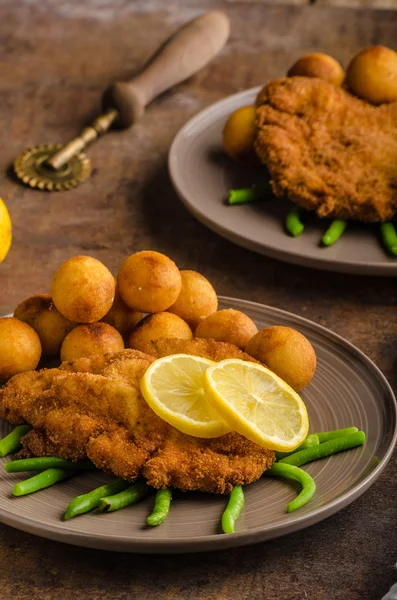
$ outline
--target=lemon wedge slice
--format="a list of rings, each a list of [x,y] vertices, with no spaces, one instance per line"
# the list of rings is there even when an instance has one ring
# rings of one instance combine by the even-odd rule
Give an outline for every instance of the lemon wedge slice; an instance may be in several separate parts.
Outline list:
[[[153,362],[147,370],[141,381],[141,392],[147,403],[158,416],[181,432],[197,437],[208,438],[218,437],[229,432],[230,428],[223,420],[211,407],[206,398],[203,386],[204,379],[203,375],[208,368],[216,364],[212,361],[204,358],[181,354],[177,354],[161,358]]]
[[[296,392],[286,383],[271,371],[263,366],[238,359],[228,359],[211,366],[204,373],[204,388],[213,407],[232,429],[254,442],[266,448],[281,451],[292,451],[304,440],[307,435],[309,425],[307,412],[304,402]]]

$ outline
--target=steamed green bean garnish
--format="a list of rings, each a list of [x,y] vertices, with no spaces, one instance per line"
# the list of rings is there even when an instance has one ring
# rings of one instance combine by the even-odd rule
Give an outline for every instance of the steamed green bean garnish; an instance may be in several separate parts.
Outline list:
[[[235,529],[235,522],[239,516],[244,505],[244,494],[242,486],[239,485],[234,487],[230,495],[228,503],[226,508],[222,516],[222,529],[224,533],[234,533]]]
[[[155,502],[153,511],[147,518],[147,525],[153,527],[159,525],[164,522],[168,515],[170,508],[172,497],[172,492],[171,488],[157,490],[155,498]]]
[[[4,468],[7,473],[13,473],[31,471],[40,471],[52,468],[71,470],[75,471],[78,470],[85,470],[94,469],[95,467],[91,461],[86,460],[75,462],[55,457],[33,457],[35,458],[22,459],[11,461],[4,464]]]
[[[315,434],[318,438],[320,443],[339,437],[341,437],[355,433],[359,431],[357,427],[346,427],[348,428],[343,428],[329,431],[325,432],[319,432]]]
[[[4,457],[9,454],[14,452],[19,449],[20,445],[20,439],[32,428],[28,425],[19,425],[12,430],[9,434],[0,441],[0,458]]]
[[[310,462],[329,456],[333,454],[359,446],[364,444],[366,437],[364,431],[359,431],[348,435],[334,438],[315,446],[301,450],[281,459],[278,464],[290,464],[298,467]]]
[[[335,219],[331,224],[329,228],[327,229],[323,235],[322,240],[323,245],[328,247],[332,245],[341,237],[345,230],[347,226],[347,221],[342,219]]]
[[[393,256],[397,256],[397,234],[395,226],[392,222],[386,222],[380,224],[380,230],[383,243],[388,252]]]
[[[145,482],[139,482],[114,495],[101,498],[98,504],[98,510],[101,512],[111,512],[119,510],[137,502],[148,494],[149,488]]]
[[[229,191],[227,203],[230,205],[236,205],[249,203],[264,199],[272,193],[270,182],[269,184],[256,185],[249,188],[233,189]]]
[[[52,468],[44,471],[30,478],[16,484],[12,490],[12,494],[18,497],[33,493],[42,489],[49,487],[58,482],[68,478],[74,475],[76,471]]]
[[[99,487],[85,494],[75,497],[69,504],[64,515],[64,520],[68,520],[78,515],[86,513],[98,507],[101,499],[118,494],[130,486],[129,482],[122,479],[117,479],[117,480]]]
[[[304,230],[304,226],[300,218],[301,214],[301,209],[297,206],[293,206],[288,213],[286,218],[285,225],[287,231],[291,236],[296,237],[300,236]]]
[[[275,453],[276,455],[276,459],[279,460],[296,452],[302,449],[306,448],[311,447],[320,443],[318,434],[309,434],[301,445],[297,447],[294,451],[290,452],[280,452],[276,451]]]
[[[292,479],[298,481],[302,486],[302,490],[296,498],[287,505],[287,512],[292,512],[302,507],[311,500],[316,490],[316,485],[312,477],[302,469],[293,465],[279,462],[272,464],[272,468],[265,472],[264,475],[269,477],[274,476],[278,476]]]

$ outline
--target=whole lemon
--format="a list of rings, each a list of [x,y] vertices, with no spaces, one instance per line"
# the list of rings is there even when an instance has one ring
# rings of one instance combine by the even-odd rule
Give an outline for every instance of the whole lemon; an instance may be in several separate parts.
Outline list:
[[[9,249],[11,245],[12,237],[12,230],[11,219],[7,207],[0,197],[0,263],[4,260],[8,253]]]

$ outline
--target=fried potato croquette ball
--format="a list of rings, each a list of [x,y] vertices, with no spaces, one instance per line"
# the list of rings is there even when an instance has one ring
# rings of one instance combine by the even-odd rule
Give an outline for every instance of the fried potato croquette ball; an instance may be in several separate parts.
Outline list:
[[[79,358],[118,352],[124,350],[124,342],[119,332],[115,329],[106,323],[99,322],[90,324],[82,324],[75,327],[66,337],[61,348],[61,361],[71,361]]]
[[[133,330],[129,339],[129,344],[130,348],[146,352],[151,346],[151,342],[163,338],[174,338],[186,340],[192,340],[193,334],[189,326],[186,322],[176,315],[168,312],[161,312],[149,315],[142,320]]]
[[[0,318],[0,383],[8,380],[13,375],[35,369],[39,363],[42,351],[40,340],[38,335],[31,326],[23,322],[16,318],[7,317],[5,318]]]
[[[254,150],[254,143],[257,131],[256,122],[256,106],[248,105],[240,108],[233,112],[226,121],[223,131],[223,143],[226,153],[232,158],[241,162],[248,163],[258,164],[258,159]]]
[[[58,356],[63,341],[66,336],[77,324],[65,318],[57,309],[54,304],[50,295],[46,294],[39,294],[30,297],[21,302],[14,311],[14,317],[28,324],[35,330],[39,337],[41,343],[43,356],[48,357]]]
[[[297,392],[301,391],[310,381],[314,374],[316,366],[316,355],[314,350],[307,338],[297,331],[291,328],[283,326],[273,326],[261,330],[250,340],[246,346],[245,351],[252,356],[264,364],[277,375],[292,387]]]
[[[204,276],[197,272],[190,270],[180,270],[182,285],[181,291],[176,301],[168,310],[170,312],[180,317],[189,324],[190,327],[194,330],[202,319],[208,316],[216,311],[218,306],[218,299],[215,291],[212,285]]]
[[[124,302],[133,310],[150,313],[162,312],[168,309],[176,300],[181,290],[181,277],[178,267],[168,256],[155,251],[141,251],[131,255],[125,260],[120,269],[117,278],[117,282],[120,294]]]
[[[322,53],[311,53],[300,58],[289,70],[287,74],[289,77],[294,76],[316,77],[324,80],[336,86],[341,86],[345,77],[345,73],[342,67],[338,61],[329,55]]]
[[[346,83],[350,91],[366,101],[376,105],[397,101],[397,53],[392,49],[382,46],[374,46],[369,48],[365,49],[354,56],[347,69],[346,78]]]
[[[115,328],[120,333],[124,340],[127,340],[132,330],[143,317],[142,313],[131,309],[125,304],[121,297],[117,287],[116,288],[114,301],[110,311],[100,320]]]
[[[242,349],[244,349],[249,340],[256,334],[258,330],[254,322],[246,314],[234,309],[224,309],[210,315],[201,321],[197,327],[194,335],[199,338],[212,339],[232,344]]]
[[[54,303],[61,314],[70,320],[80,323],[93,323],[103,318],[111,308],[115,293],[115,281],[109,270],[97,259],[86,256],[77,256],[69,259],[59,267],[52,278],[51,287],[51,295]]]

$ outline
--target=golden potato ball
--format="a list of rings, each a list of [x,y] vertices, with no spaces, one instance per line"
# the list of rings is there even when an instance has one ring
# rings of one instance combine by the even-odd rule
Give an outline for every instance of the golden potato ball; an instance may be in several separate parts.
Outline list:
[[[14,317],[28,324],[35,330],[39,337],[41,343],[43,356],[48,357],[58,356],[63,341],[66,336],[77,324],[65,318],[57,309],[54,304],[50,295],[46,294],[39,294],[30,297],[21,302],[14,311]]]
[[[257,132],[256,119],[256,107],[252,105],[248,105],[240,108],[233,112],[226,121],[223,131],[223,143],[226,153],[232,158],[244,163],[249,163],[258,164],[259,161],[254,150],[254,144]]]
[[[188,324],[177,315],[167,312],[160,312],[145,317],[133,330],[129,339],[129,346],[134,349],[139,350],[143,352],[147,352],[151,346],[151,342],[155,341],[161,338],[174,338],[186,340],[190,340],[194,337]]]
[[[106,323],[99,322],[90,324],[82,324],[75,327],[66,337],[63,342],[61,349],[61,361],[71,361],[80,358],[119,352],[125,349],[124,342],[119,332],[111,326]]]
[[[190,270],[180,270],[182,285],[181,291],[176,301],[168,310],[170,312],[180,317],[189,324],[190,327],[194,330],[202,319],[217,311],[218,301],[216,292],[211,284],[204,276],[197,272]]]
[[[273,326],[261,330],[249,341],[245,349],[246,352],[264,364],[277,375],[292,387],[297,392],[301,391],[310,381],[314,374],[316,366],[316,354],[311,344],[306,337],[294,329],[283,326]]]
[[[373,46],[358,53],[352,60],[347,68],[346,79],[346,84],[349,90],[361,98],[375,105],[397,101],[397,53],[392,49],[382,46]]]
[[[242,349],[244,349],[249,340],[256,334],[258,330],[254,322],[246,314],[234,309],[224,309],[210,315],[201,321],[197,327],[195,333],[196,337],[216,340],[232,344]]]
[[[304,56],[294,63],[287,73],[289,77],[294,76],[300,76],[320,78],[336,86],[341,86],[345,77],[345,73],[342,67],[338,61],[327,54],[314,52]]]
[[[77,256],[69,259],[59,267],[52,278],[51,287],[51,295],[54,303],[61,314],[70,320],[80,323],[92,323],[97,321],[107,314],[112,305],[115,293],[115,281],[109,270],[97,259],[87,256]]]
[[[175,302],[181,290],[181,277],[178,267],[168,256],[155,251],[141,251],[129,256],[122,265],[117,276],[117,282],[120,294],[123,300],[131,309],[147,313],[153,313],[165,311]]]
[[[20,373],[35,369],[39,363],[42,351],[40,340],[38,335],[32,327],[16,318],[8,317],[0,318],[0,382],[4,382],[14,375]]]
[[[115,298],[112,306],[108,313],[100,320],[112,326],[120,333],[124,340],[127,340],[132,330],[143,317],[142,313],[131,309],[125,304],[121,297],[117,287],[116,286]]]

